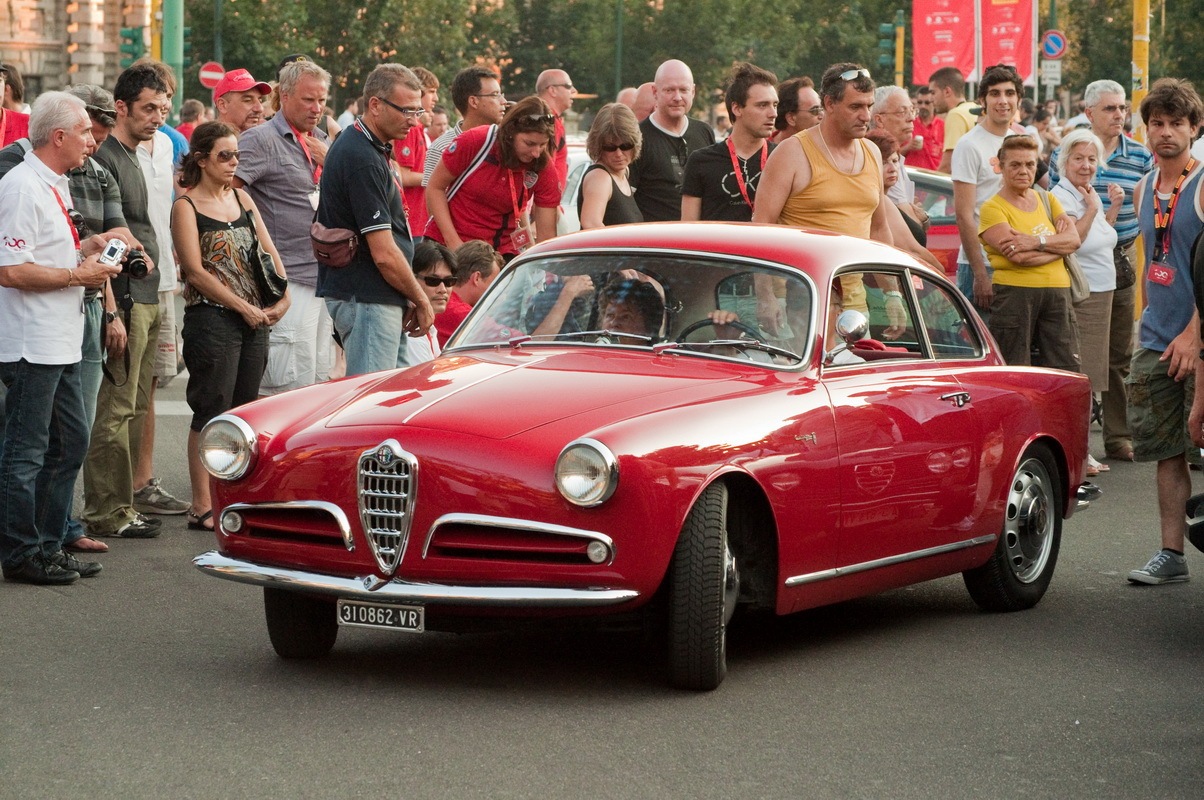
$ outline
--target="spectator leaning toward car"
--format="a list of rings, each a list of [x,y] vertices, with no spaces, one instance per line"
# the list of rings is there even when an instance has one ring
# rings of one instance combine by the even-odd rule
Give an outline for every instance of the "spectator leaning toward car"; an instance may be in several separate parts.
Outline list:
[[[67,173],[84,165],[94,144],[85,102],[64,92],[48,92],[39,97],[31,115],[30,140],[33,149],[0,182],[0,320],[0,380],[7,387],[4,442],[0,450],[0,563],[5,579],[39,584],[60,585],[97,574],[101,565],[77,560],[61,548],[75,480],[87,449],[88,438],[79,368],[85,323],[84,289],[100,287],[121,268],[97,259],[107,242],[98,235],[81,239],[68,213],[72,203]]]
[[[805,76],[786,80],[777,87],[779,103],[775,120],[775,133],[769,141],[774,145],[779,144],[800,132],[819,124],[824,114],[823,106],[811,78]]]
[[[640,156],[642,141],[639,124],[630,109],[621,103],[611,103],[602,107],[596,115],[587,137],[586,150],[593,163],[583,175],[577,201],[579,218],[583,229],[630,223],[643,222],[643,216],[634,198],[628,175],[630,164]]]
[[[445,310],[437,315],[435,323],[440,348],[446,345],[447,341],[496,278],[504,264],[501,255],[488,243],[478,240],[470,240],[455,251],[455,259],[457,283],[451,292]]]
[[[231,125],[240,133],[263,122],[264,116],[264,98],[272,92],[271,84],[261,81],[256,81],[246,69],[237,69],[226,72],[213,91],[213,99],[216,112],[215,120],[225,122]]]
[[[980,221],[980,233],[993,269],[994,290],[989,327],[999,345],[1002,356],[1009,365],[1030,365],[1032,349],[1040,349],[1042,365],[1074,372],[1079,369],[1078,343],[1070,294],[1070,278],[1063,257],[1076,251],[1081,243],[1073,221],[1064,211],[1059,201],[1033,186],[1037,170],[1038,144],[1026,133],[1006,136],[997,156],[1004,178],[998,193],[983,204]]]
[[[675,221],[680,219],[682,186],[686,162],[691,153],[715,143],[714,133],[709,125],[689,117],[695,94],[694,80],[689,66],[678,60],[670,60],[661,64],[657,71],[654,85],[655,109],[640,125],[643,140],[641,156],[631,164],[629,180],[635,191],[635,198],[645,221]]]
[[[453,287],[457,284],[455,257],[449,249],[437,242],[425,240],[415,245],[413,269],[436,315],[436,323],[421,337],[412,338],[407,344],[406,363],[411,366],[430,361],[441,352],[441,346],[437,333],[438,315],[446,312]]]
[[[918,149],[909,152],[904,159],[907,165],[926,169],[935,170],[939,168],[943,150],[944,134],[944,119],[935,113],[934,96],[930,87],[926,85],[917,88],[912,99],[916,114],[913,124],[913,137],[919,137],[922,141],[922,146]]]
[[[268,357],[268,329],[282,318],[289,306],[289,295],[266,308],[254,272],[260,268],[257,247],[270,254],[278,274],[285,275],[283,264],[251,195],[232,186],[239,159],[237,131],[225,122],[210,122],[195,129],[192,148],[182,167],[179,183],[188,190],[172,205],[172,232],[185,277],[184,360],[189,372],[186,397],[193,414],[188,437],[188,462],[193,501],[188,517],[189,529],[213,530],[208,475],[200,463],[199,432],[212,418],[229,409],[256,399]]]
[[[9,109],[0,104],[0,147],[5,147],[18,140],[29,136],[29,115],[21,112]],[[0,64],[0,91],[6,91],[9,72],[8,65]]]
[[[205,109],[203,102],[190,98],[183,101],[180,111],[181,124],[175,128],[181,135],[190,140],[193,131],[203,120]]]
[[[951,173],[953,151],[960,139],[977,125],[976,104],[965,99],[965,79],[958,67],[948,66],[935,71],[929,78],[929,88],[933,95],[935,112],[944,116],[944,136],[941,160],[937,168],[941,172]]]
[[[1085,91],[1086,114],[1091,123],[1091,129],[1100,140],[1105,154],[1099,165],[1093,184],[1095,192],[1102,197],[1109,194],[1109,184],[1119,184],[1124,191],[1124,200],[1115,221],[1119,248],[1135,269],[1144,261],[1138,258],[1136,245],[1139,229],[1134,203],[1134,190],[1139,180],[1153,169],[1154,159],[1148,147],[1125,135],[1125,125],[1129,112],[1124,87],[1112,80],[1101,80],[1090,83]],[[1135,317],[1136,282],[1131,286],[1115,290],[1112,296],[1107,393],[1103,395],[1103,432],[1105,452],[1108,458],[1131,461],[1133,457],[1132,439],[1127,418],[1127,393],[1125,381],[1129,373],[1133,352],[1132,322]],[[1058,177],[1057,158],[1059,152],[1054,150],[1055,159],[1051,164],[1051,179]]]
[[[736,63],[728,75],[725,103],[734,125],[727,140],[694,151],[688,158],[682,184],[681,220],[686,221],[709,220],[751,222],[758,187],[764,167],[775,145],[771,143],[778,108],[777,79],[773,73],[748,63]]]
[[[985,111],[981,123],[959,139],[953,152],[952,171],[955,214],[961,246],[958,255],[957,279],[959,288],[985,315],[992,306],[993,290],[990,270],[980,239],[979,215],[982,205],[999,191],[1003,180],[997,159],[1005,137],[1009,134],[1011,122],[1023,90],[1023,82],[1015,68],[1007,65],[994,65],[985,71],[979,89],[979,97]]]
[[[424,165],[423,185],[427,186],[442,157],[443,153],[462,132],[481,126],[499,124],[502,120],[506,107],[506,99],[501,89],[497,74],[483,67],[473,66],[460,71],[454,79],[451,88],[453,102],[462,119],[458,123],[431,142]]]
[[[258,208],[264,224],[281,257],[289,278],[290,302],[287,313],[270,329],[268,366],[258,390],[264,395],[271,395],[330,379],[334,356],[332,322],[324,300],[316,294],[319,272],[309,237],[310,225],[319,201],[319,183],[330,143],[327,135],[317,128],[329,89],[330,74],[310,60],[296,60],[283,67],[279,85],[280,111],[264,124],[247,130],[239,138],[234,187],[246,189]]]
[[[1186,526],[1184,508],[1192,488],[1185,453],[1204,437],[1204,399],[1195,384],[1204,383],[1199,362],[1201,336],[1192,259],[1194,245],[1204,226],[1204,194],[1200,193],[1204,166],[1190,155],[1191,140],[1204,115],[1199,95],[1189,81],[1166,78],[1156,81],[1139,106],[1149,142],[1158,166],[1139,182],[1133,193],[1144,249],[1146,306],[1141,315],[1138,344],[1128,379],[1130,428],[1134,437],[1135,461],[1156,461],[1161,548],[1144,567],[1130,572],[1127,579],[1135,583],[1156,584],[1188,580],[1188,568],[1182,552]]]
[[[466,131],[448,148],[427,186],[427,200],[432,219],[427,225],[426,236],[456,249],[467,239],[487,240],[508,260],[536,242],[554,237],[560,196],[548,148],[555,134],[554,116],[538,96],[529,96],[511,106],[500,125],[480,127]],[[531,214],[534,230],[524,224],[524,211],[533,198],[535,206]]]
[[[929,265],[938,272],[943,273],[943,265],[932,253],[925,249],[926,237],[923,226],[902,210],[902,206],[889,198],[889,190],[894,185],[903,169],[894,137],[882,129],[877,128],[870,131],[866,137],[877,146],[882,156],[884,188],[888,191],[886,212],[894,245]]]
[[[412,71],[400,64],[380,64],[370,73],[364,85],[364,115],[331,146],[322,175],[318,219],[324,226],[355,231],[360,242],[349,265],[339,270],[319,265],[318,294],[323,297],[346,354],[346,374],[350,376],[404,366],[407,335],[423,336],[435,318],[428,299],[412,271],[413,244],[397,178],[391,166],[392,140],[405,139],[412,124],[424,111],[420,104],[422,85]]]
[[[404,141],[394,141],[394,158],[401,180],[403,199],[414,234],[415,245],[419,242],[429,218],[425,198],[425,189],[423,185],[423,169],[428,149],[431,143],[424,125],[419,121],[414,121]],[[437,77],[431,71],[421,67],[413,67],[412,70],[423,86],[420,105],[424,108],[424,117],[429,117],[437,100],[440,83]]]
[[[1116,182],[1107,186],[1108,200],[1104,201],[1093,186],[1100,165],[1104,158],[1103,145],[1095,134],[1086,128],[1073,131],[1064,138],[1060,147],[1057,169],[1062,176],[1050,195],[1056,197],[1075,224],[1082,243],[1076,254],[1091,291],[1089,297],[1076,305],[1074,314],[1079,336],[1079,352],[1083,371],[1091,381],[1093,392],[1103,395],[1108,391],[1110,326],[1112,318],[1112,295],[1116,287],[1117,276],[1113,252],[1118,241],[1114,225],[1124,200],[1124,190]],[[1109,468],[1088,454],[1089,476]]]

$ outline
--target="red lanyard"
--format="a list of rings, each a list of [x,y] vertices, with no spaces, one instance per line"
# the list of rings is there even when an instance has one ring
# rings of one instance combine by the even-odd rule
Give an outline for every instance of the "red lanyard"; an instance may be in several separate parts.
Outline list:
[[[1194,158],[1190,158],[1175,184],[1165,212],[1163,212],[1157,191],[1157,185],[1154,186],[1155,236],[1155,253],[1161,252],[1163,261],[1168,260],[1171,242],[1166,235],[1172,223],[1180,191],[1182,186],[1197,163]]]
[[[305,140],[305,135],[286,121],[296,140],[299,144],[309,164],[313,176],[314,184],[318,185],[323,167],[315,165],[311,153]]]
[[[62,199],[57,190],[53,187],[49,187],[51,192],[54,196],[62,212],[73,240],[75,250],[78,252],[81,246],[78,232]]]
[[[750,196],[747,189],[745,173],[740,166],[733,141],[728,137],[727,144],[733,167],[733,170],[739,190],[750,210],[754,210],[754,201]],[[763,142],[760,153],[760,165],[762,172],[766,163],[768,152],[768,142]]]
[[[520,226],[521,212],[520,207],[513,183],[513,171],[507,168],[507,180],[514,210],[515,224],[516,231]],[[525,202],[525,185],[523,193]]]

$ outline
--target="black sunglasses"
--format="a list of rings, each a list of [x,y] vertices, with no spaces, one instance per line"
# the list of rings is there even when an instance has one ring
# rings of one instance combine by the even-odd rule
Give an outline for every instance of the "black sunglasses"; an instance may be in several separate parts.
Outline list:
[[[611,153],[620,150],[626,152],[634,149],[634,144],[630,143],[623,143],[621,144],[611,144],[605,145],[600,148],[603,152]]]
[[[519,118],[532,123],[554,123],[556,117],[552,114],[526,114]]]
[[[424,275],[420,277],[426,285],[433,288],[442,285],[448,288],[453,288],[457,285],[458,281],[455,276],[450,276],[443,278],[431,275]]]

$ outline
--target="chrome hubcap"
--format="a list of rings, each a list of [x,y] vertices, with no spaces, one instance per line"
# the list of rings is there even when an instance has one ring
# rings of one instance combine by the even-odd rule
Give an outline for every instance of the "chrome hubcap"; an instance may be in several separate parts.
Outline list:
[[[1042,573],[1049,558],[1052,547],[1056,509],[1049,477],[1043,464],[1038,459],[1029,459],[1022,464],[1014,477],[1009,494],[1003,533],[1007,561],[1016,579],[1023,583],[1030,583]]]

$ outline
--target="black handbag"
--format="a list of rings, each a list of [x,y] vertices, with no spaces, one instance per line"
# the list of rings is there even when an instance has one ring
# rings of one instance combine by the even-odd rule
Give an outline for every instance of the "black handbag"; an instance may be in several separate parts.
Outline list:
[[[1116,290],[1123,290],[1132,287],[1136,282],[1136,272],[1127,254],[1127,247],[1117,244],[1113,251],[1116,276]]]
[[[255,218],[243,206],[236,190],[235,195],[240,208],[248,217],[253,244],[252,249],[243,252],[244,260],[252,271],[259,294],[261,307],[266,308],[273,306],[283,298],[288,287],[288,279],[277,273],[272,256],[262,249],[257,235]]]

